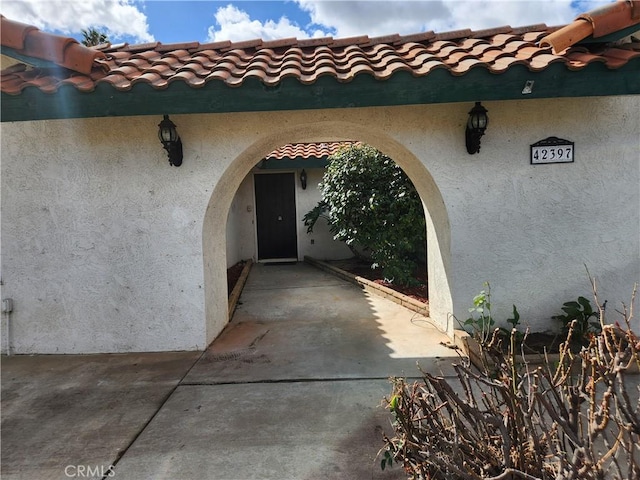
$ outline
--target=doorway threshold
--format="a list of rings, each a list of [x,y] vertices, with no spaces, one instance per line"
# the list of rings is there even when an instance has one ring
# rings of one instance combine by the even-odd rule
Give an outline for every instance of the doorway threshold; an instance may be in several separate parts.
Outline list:
[[[258,262],[267,265],[289,265],[298,263],[298,259],[296,258],[277,258],[273,259],[259,259]]]

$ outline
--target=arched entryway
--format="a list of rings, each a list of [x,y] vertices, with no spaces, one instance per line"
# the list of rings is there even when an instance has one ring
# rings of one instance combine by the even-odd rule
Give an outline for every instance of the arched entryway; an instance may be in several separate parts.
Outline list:
[[[415,186],[424,204],[427,227],[428,271],[431,318],[451,335],[454,327],[448,320],[452,307],[450,283],[450,230],[448,216],[441,193],[426,166],[406,147],[382,131],[345,122],[336,122],[311,123],[277,131],[256,141],[248,148],[239,154],[223,174],[212,192],[203,223],[203,249],[207,343],[211,342],[225,326],[228,320],[226,289],[226,228],[229,209],[234,196],[242,181],[260,159],[283,144],[313,142],[351,140],[355,138],[376,148],[392,158],[404,170]]]

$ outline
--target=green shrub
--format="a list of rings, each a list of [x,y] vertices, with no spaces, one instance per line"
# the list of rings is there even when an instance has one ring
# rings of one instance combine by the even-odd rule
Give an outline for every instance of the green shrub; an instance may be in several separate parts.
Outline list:
[[[415,274],[418,268],[426,268],[426,226],[421,199],[410,180],[392,159],[368,145],[351,145],[331,156],[319,188],[322,195],[322,201],[303,217],[310,233],[319,218],[326,217],[335,239],[343,241],[354,251],[365,252],[369,257],[373,268],[380,268],[386,279],[398,284],[415,284]]]
[[[574,323],[574,344],[583,345],[588,344],[591,335],[599,333],[601,329],[598,312],[594,311],[589,300],[580,295],[577,300],[564,303],[561,309],[565,314],[553,316],[552,319],[559,321],[563,324],[562,332],[565,337],[569,330]],[[590,321],[593,319],[597,321]]]

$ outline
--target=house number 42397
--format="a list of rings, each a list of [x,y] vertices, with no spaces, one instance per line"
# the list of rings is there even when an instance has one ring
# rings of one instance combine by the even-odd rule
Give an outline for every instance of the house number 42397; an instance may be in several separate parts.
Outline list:
[[[574,161],[574,143],[566,140],[560,139],[556,137],[550,137],[531,145],[531,164],[562,163],[569,163]]]

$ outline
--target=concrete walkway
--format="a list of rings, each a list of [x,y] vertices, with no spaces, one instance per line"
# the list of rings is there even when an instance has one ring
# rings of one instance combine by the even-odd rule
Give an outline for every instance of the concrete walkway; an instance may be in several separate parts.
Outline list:
[[[382,406],[382,398],[390,392],[389,376],[418,376],[416,362],[429,371],[450,375],[457,354],[440,343],[449,341],[424,318],[389,301],[364,293],[361,289],[306,264],[259,266],[253,267],[232,322],[204,354],[193,352],[119,355],[4,357],[2,368],[2,476],[3,480],[90,478],[191,480],[196,479],[237,480],[262,479],[405,479],[401,467],[381,471],[376,454],[382,446],[381,431],[391,432],[391,417]]]

